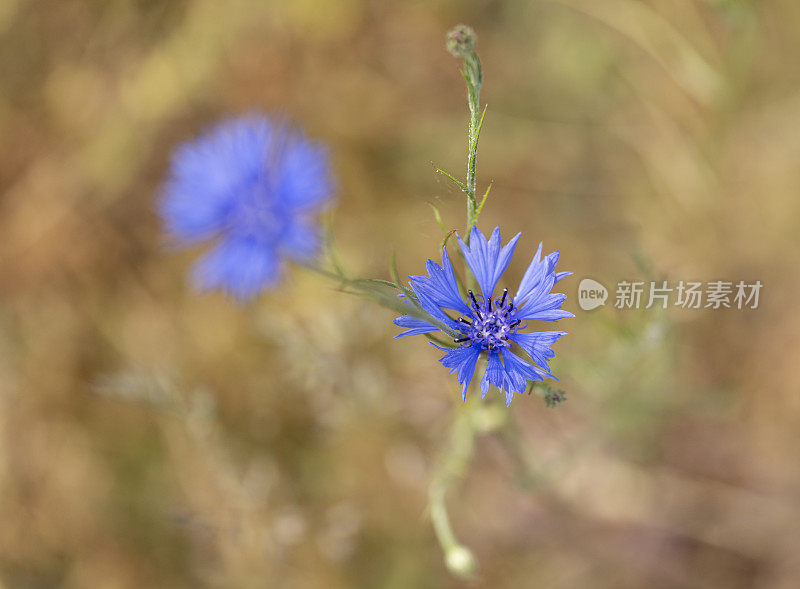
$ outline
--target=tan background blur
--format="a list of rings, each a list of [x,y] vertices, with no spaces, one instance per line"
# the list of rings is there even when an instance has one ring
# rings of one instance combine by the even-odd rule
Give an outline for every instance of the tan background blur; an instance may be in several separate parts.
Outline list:
[[[533,489],[518,486],[514,461],[494,435],[481,439],[471,474],[449,501],[456,531],[482,562],[476,587],[800,587],[800,379],[797,305],[800,219],[800,5],[793,0],[759,3],[742,0],[576,0],[461,2],[296,1],[292,2],[3,0],[0,7],[0,576],[3,587],[453,587],[425,514],[426,484],[450,420],[455,382],[423,339],[393,341],[392,316],[295,269],[281,291],[243,309],[220,295],[197,295],[187,286],[186,271],[197,252],[171,252],[153,210],[171,149],[223,115],[258,108],[283,113],[331,146],[339,179],[335,232],[351,271],[385,278],[388,258],[396,250],[402,273],[420,273],[441,239],[427,203],[435,202],[453,229],[463,225],[463,199],[432,172],[431,161],[460,174],[464,166],[466,106],[456,61],[442,49],[445,30],[462,20],[477,28],[489,108],[481,141],[478,182],[496,181],[480,225],[525,232],[508,275],[517,280],[538,241],[562,252],[561,268],[577,272],[563,283],[576,318],[561,323],[572,334],[558,342],[555,369],[570,400],[552,411],[537,397],[518,397],[512,407],[537,472]],[[759,280],[765,285],[757,311],[580,311],[574,292],[584,275],[613,286],[619,280]]]

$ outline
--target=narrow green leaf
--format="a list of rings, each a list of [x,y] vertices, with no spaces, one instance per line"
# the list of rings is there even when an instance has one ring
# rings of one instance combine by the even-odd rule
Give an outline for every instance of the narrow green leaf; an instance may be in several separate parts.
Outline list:
[[[469,188],[462,182],[456,178],[451,174],[437,167],[435,171],[443,175],[449,179],[454,183],[466,194],[470,197],[474,199],[474,196]]]
[[[474,217],[473,223],[477,222],[478,217],[480,214],[484,205],[486,202],[491,189],[493,185],[493,182],[488,186],[484,195],[478,207],[475,212]]]
[[[402,285],[399,277],[399,273],[397,268],[396,253],[392,252],[390,260],[390,275],[391,277],[397,285]]]
[[[474,138],[473,153],[477,151],[478,140],[485,116],[488,106],[488,104],[484,106],[484,107],[477,125]]]
[[[439,211],[437,207],[432,203],[428,203],[432,209],[434,214],[435,219],[437,223],[443,232],[443,233],[447,233],[447,229],[442,219]]]

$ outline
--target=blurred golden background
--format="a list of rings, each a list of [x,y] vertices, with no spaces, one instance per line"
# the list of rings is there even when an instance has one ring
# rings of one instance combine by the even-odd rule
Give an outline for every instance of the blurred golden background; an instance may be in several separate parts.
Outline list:
[[[577,273],[561,283],[575,317],[558,325],[572,334],[557,343],[554,367],[569,401],[551,410],[536,396],[517,398],[511,407],[532,464],[535,485],[521,487],[514,459],[493,434],[480,439],[470,475],[449,500],[455,531],[480,559],[480,574],[469,586],[574,588],[667,587],[800,587],[800,345],[797,307],[800,217],[800,5],[793,1],[703,0],[553,0],[466,2],[60,0],[4,0],[0,5],[0,581],[8,588],[247,587],[463,587],[447,573],[425,511],[428,477],[452,417],[456,383],[423,339],[394,340],[393,316],[295,268],[281,289],[244,308],[221,295],[194,293],[186,273],[197,252],[174,253],[153,210],[172,149],[224,115],[256,108],[285,115],[332,148],[339,184],[334,229],[344,260],[353,273],[384,278],[393,251],[404,274],[423,272],[426,257],[437,257],[441,236],[427,203],[435,203],[453,229],[463,225],[463,198],[433,171],[431,162],[460,174],[465,162],[467,109],[457,61],[443,49],[445,31],[460,21],[475,27],[485,76],[482,98],[489,106],[481,138],[478,184],[495,183],[480,226],[524,235],[507,276],[518,278],[539,241],[561,252],[560,268]],[[764,285],[758,310],[579,310],[576,285],[587,275],[613,288],[618,280],[760,280]]]

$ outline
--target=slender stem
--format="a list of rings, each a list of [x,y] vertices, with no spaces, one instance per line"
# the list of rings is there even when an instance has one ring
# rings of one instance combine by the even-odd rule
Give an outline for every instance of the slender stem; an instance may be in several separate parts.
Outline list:
[[[447,511],[445,499],[448,490],[465,476],[474,451],[477,432],[474,426],[473,412],[480,407],[480,403],[474,402],[458,408],[448,444],[444,450],[429,487],[429,503],[430,515],[437,539],[444,553],[448,568],[455,573],[468,578],[474,573],[475,563],[470,551],[457,541]]]
[[[470,116],[468,128],[468,147],[467,174],[466,185],[472,195],[476,193],[476,176],[477,150],[472,147],[476,145],[476,133],[478,122],[478,106],[473,100],[474,93],[469,93],[469,104]],[[468,243],[470,230],[474,220],[476,206],[475,199],[467,197],[467,225],[466,238]]]
[[[466,186],[468,190],[467,195],[467,223],[465,241],[469,244],[471,228],[476,220],[477,203],[476,196],[476,181],[477,147],[479,132],[482,120],[479,101],[481,80],[480,79],[480,63],[476,54],[472,53],[465,60],[465,78],[467,85],[467,92],[469,112],[468,133],[468,148]]]
[[[465,58],[462,74],[466,83],[469,112],[468,131],[468,148],[466,182],[467,208],[467,220],[464,241],[468,246],[470,242],[471,230],[477,221],[478,211],[478,206],[476,193],[477,187],[476,173],[478,140],[485,110],[481,114],[480,107],[480,92],[482,84],[482,73],[480,61],[476,53],[472,50]],[[469,289],[475,289],[475,281],[464,260],[465,264],[466,280]]]

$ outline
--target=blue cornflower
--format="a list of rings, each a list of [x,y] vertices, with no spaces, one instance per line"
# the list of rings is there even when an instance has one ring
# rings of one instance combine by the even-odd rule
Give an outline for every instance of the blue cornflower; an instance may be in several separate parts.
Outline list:
[[[173,157],[169,179],[165,186],[159,210],[168,232],[182,247],[209,240],[217,242],[197,263],[194,270],[195,284],[202,289],[222,289],[243,300],[251,298],[264,289],[274,286],[279,281],[284,259],[307,261],[318,251],[320,239],[313,214],[333,193],[333,182],[326,148],[305,138],[303,134],[262,114],[250,114],[221,122],[206,134],[177,148]]]
[[[542,243],[527,269],[514,296],[505,288],[497,298],[494,294],[499,279],[508,266],[520,234],[516,235],[506,246],[501,247],[500,228],[495,228],[488,242],[478,228],[472,227],[469,246],[458,237],[459,244],[469,267],[481,290],[482,297],[468,290],[466,298],[462,296],[447,250],[443,249],[441,266],[429,259],[427,263],[428,276],[409,276],[409,283],[419,304],[432,318],[430,322],[413,315],[404,315],[394,320],[394,324],[408,329],[395,337],[429,333],[441,330],[442,325],[458,336],[453,340],[460,346],[450,349],[438,348],[448,352],[439,361],[457,376],[465,400],[467,388],[473,378],[478,360],[482,355],[488,359],[486,370],[480,381],[482,396],[486,395],[490,384],[505,392],[507,405],[511,403],[514,393],[525,393],[528,381],[541,381],[544,377],[555,378],[549,371],[548,360],[555,355],[550,345],[567,333],[560,331],[522,332],[527,320],[553,321],[575,315],[560,308],[567,295],[550,292],[556,282],[573,273],[554,271],[560,254],[557,250],[541,259]],[[530,357],[531,362],[511,351],[515,345]],[[455,320],[444,309],[450,309],[461,315]]]

